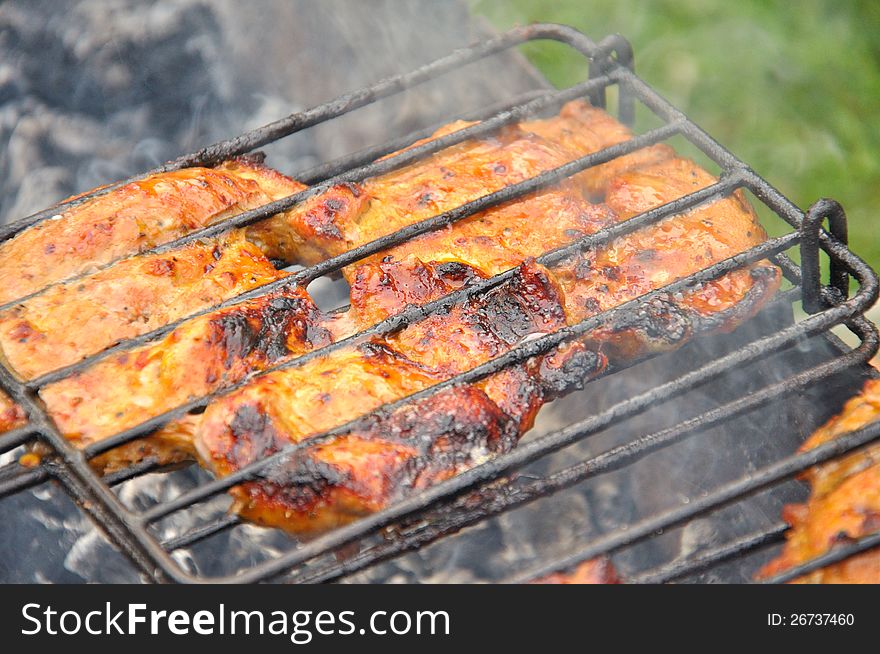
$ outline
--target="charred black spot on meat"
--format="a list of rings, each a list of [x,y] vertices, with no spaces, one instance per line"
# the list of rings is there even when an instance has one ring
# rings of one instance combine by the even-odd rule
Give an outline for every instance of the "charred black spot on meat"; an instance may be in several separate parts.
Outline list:
[[[357,346],[357,350],[369,359],[373,359],[376,363],[382,366],[374,372],[384,376],[388,375],[386,367],[402,366],[416,367],[428,373],[427,367],[418,364],[396,350],[390,347],[386,344],[377,340],[371,340]]]
[[[482,391],[474,387],[460,386],[440,392],[429,398],[409,404],[373,420],[363,434],[368,438],[398,443],[408,447],[415,447],[418,453],[408,458],[393,474],[394,497],[401,497],[421,482],[429,482],[431,478],[472,467],[488,454],[497,454],[509,451],[517,442],[520,432],[519,425]]]
[[[288,340],[292,328],[297,326],[296,317],[302,312],[302,300],[284,296],[274,298],[269,302],[263,315],[259,337],[261,347],[268,361],[273,362],[289,354]]]
[[[452,282],[458,285],[467,286],[485,277],[480,272],[471,266],[455,261],[441,262],[435,266],[435,270],[439,277],[448,282]]]
[[[268,484],[269,492],[282,494],[286,503],[299,502],[304,499],[309,503],[313,500],[309,495],[319,496],[330,487],[344,485],[349,477],[327,463],[315,460],[306,450],[294,452],[278,461],[269,464],[261,470],[260,477]],[[305,490],[306,498],[302,497]]]
[[[515,345],[531,333],[550,330],[565,325],[565,313],[559,294],[545,273],[529,262],[520,266],[508,282],[471,301],[464,309],[463,322],[476,331],[488,333],[509,346]]]
[[[619,281],[621,275],[620,266],[606,266],[602,268],[602,273],[604,277],[610,280],[615,281]]]
[[[257,150],[244,154],[240,155],[235,158],[236,160],[241,161],[245,163],[260,164],[264,164],[266,157],[266,153],[261,150]]]
[[[601,305],[597,299],[593,297],[587,297],[584,301],[584,306],[589,312],[593,313],[597,313],[601,310]]]
[[[229,369],[238,361],[256,356],[272,363],[290,354],[289,342],[292,335],[313,345],[323,345],[330,341],[329,331],[317,322],[318,310],[307,297],[280,295],[271,298],[258,307],[242,306],[226,312],[212,321],[216,334],[216,340],[226,353],[225,364]]]
[[[592,269],[592,262],[588,259],[585,258],[578,261],[574,268],[575,278],[579,280],[585,280],[591,275]]]
[[[231,368],[236,362],[249,356],[256,346],[259,335],[259,329],[255,329],[246,310],[238,309],[224,313],[212,321],[218,333],[218,340],[225,355],[225,365],[227,369]]]
[[[277,434],[267,413],[262,408],[249,404],[244,404],[237,407],[229,428],[234,438],[234,445],[226,454],[226,459],[230,464],[240,467],[269,456],[277,450]]]
[[[677,344],[689,337],[692,331],[692,324],[687,312],[667,297],[661,296],[640,304],[637,309],[625,312],[613,321],[612,330],[618,332],[634,330],[644,335],[648,340],[670,345]]]
[[[555,397],[574,390],[581,390],[587,382],[606,369],[607,361],[604,355],[587,348],[582,344],[576,343],[569,346],[567,352],[557,352],[552,356],[545,357],[541,362],[539,375],[542,388],[549,398]],[[555,365],[558,359],[562,359],[562,365]]]

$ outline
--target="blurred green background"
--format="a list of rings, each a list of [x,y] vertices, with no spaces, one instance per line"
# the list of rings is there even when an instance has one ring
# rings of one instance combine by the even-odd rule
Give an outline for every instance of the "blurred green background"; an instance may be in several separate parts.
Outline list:
[[[761,0],[554,0],[471,0],[471,8],[499,29],[539,21],[571,24],[596,40],[618,31],[633,43],[638,74],[801,207],[805,207],[821,196],[838,199],[848,211],[852,249],[875,266],[880,266],[880,216],[876,216],[873,193],[880,188],[880,0],[792,0],[788,2]],[[555,85],[570,85],[587,77],[583,60],[560,47],[526,47],[525,53]]]

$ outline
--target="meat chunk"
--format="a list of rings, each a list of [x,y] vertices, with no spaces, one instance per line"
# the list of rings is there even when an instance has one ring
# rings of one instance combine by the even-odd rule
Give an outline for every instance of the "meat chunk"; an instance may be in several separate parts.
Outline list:
[[[50,284],[92,271],[97,267],[172,240],[227,218],[302,190],[304,186],[251,159],[241,158],[223,163],[214,168],[197,167],[153,175],[67,209],[61,209],[58,215],[32,226],[0,245],[0,303],[6,303],[31,294]]]
[[[20,377],[29,379],[74,363],[87,356],[100,352],[121,340],[141,335],[252,289],[283,277],[256,246],[245,240],[238,231],[226,237],[192,244],[174,251],[125,259],[110,267],[77,280],[56,285],[0,313],[0,348],[5,359]]]
[[[340,231],[337,224],[343,216],[360,214],[369,204],[370,196],[357,184],[341,184],[332,187],[325,192],[315,195],[288,211],[247,227],[247,237],[259,246],[268,257],[285,261],[311,265],[326,258],[329,251],[338,254],[354,246],[351,236]]]
[[[758,578],[770,577],[826,553],[834,547],[868,535],[880,529],[880,445],[872,445],[866,450],[816,466],[803,476],[811,485],[811,494],[806,503],[786,506],[782,516],[791,525],[781,554],[760,571]],[[880,419],[880,380],[871,380],[865,384],[861,394],[849,400],[841,412],[816,431],[801,447],[801,451],[807,451],[846,433],[860,429]],[[874,549],[798,578],[797,583],[880,583],[880,551]]]
[[[743,251],[766,240],[766,234],[744,196],[737,193],[702,207],[666,219],[651,228],[638,230],[596,250],[583,252],[555,269],[565,294],[569,313],[579,319],[607,310]],[[596,332],[593,338],[606,344],[615,357],[630,361],[644,353],[673,349],[685,342],[694,334],[731,330],[755,314],[777,290],[781,281],[781,273],[777,267],[765,261],[724,275],[678,297],[663,297],[645,306],[638,315],[629,317]],[[606,204],[620,221],[715,183],[715,178],[687,159],[673,158],[613,177],[606,188]]]
[[[575,344],[546,356],[500,372],[473,386],[453,388],[364,421],[360,427],[329,442],[307,447],[264,473],[263,479],[235,487],[236,511],[250,519],[308,536],[381,508],[415,490],[452,475],[512,447],[532,423],[540,404],[564,390],[561,379],[575,385],[602,371],[605,362],[601,356]],[[200,459],[220,477],[311,436],[358,418],[385,404],[416,392],[503,353],[537,330],[552,330],[566,324],[561,299],[544,271],[526,264],[510,282],[445,314],[412,325],[397,335],[337,351],[293,368],[272,372],[209,405],[203,415],[188,417],[181,426],[169,425],[163,432],[193,434]],[[442,272],[424,270],[423,277],[435,275],[435,293],[443,290]],[[424,264],[409,260],[410,269]]]
[[[609,113],[580,100],[567,103],[561,110],[559,116],[546,120],[531,121],[521,124],[524,130],[538,135],[562,147],[574,157],[580,157],[628,140],[632,135],[630,130],[613,118]],[[587,169],[574,178],[583,185],[589,200],[603,201],[610,180],[624,173],[673,158],[675,154],[672,148],[662,143],[637,150],[627,155],[616,158],[604,164]]]
[[[210,313],[186,322],[159,341],[104,359],[81,373],[46,386],[39,393],[62,432],[78,446],[84,447],[171,409],[192,399],[240,381],[250,374],[285,359],[330,343],[330,333],[320,324],[320,313],[304,289],[296,287]],[[127,464],[128,453],[115,449],[111,454],[122,460],[110,467]]]

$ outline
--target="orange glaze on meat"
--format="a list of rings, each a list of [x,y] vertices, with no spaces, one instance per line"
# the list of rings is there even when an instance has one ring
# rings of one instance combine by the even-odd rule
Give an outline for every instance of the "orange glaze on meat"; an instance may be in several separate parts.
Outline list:
[[[780,555],[760,570],[759,579],[772,576],[827,552],[836,545],[843,544],[880,530],[880,445],[874,445],[865,450],[813,467],[803,476],[811,483],[811,494],[806,503],[786,506],[782,516],[792,526],[786,536],[787,540]],[[880,379],[866,382],[861,394],[847,401],[842,411],[817,430],[801,447],[800,451],[807,451],[846,433],[862,428],[880,419]],[[874,549],[800,577],[797,583],[880,583],[880,551]]]
[[[369,204],[369,196],[360,186],[353,184],[342,184],[331,187],[328,191],[309,198],[289,211],[248,227],[247,236],[263,250],[268,257],[310,265],[325,259],[328,251],[338,254],[352,247],[353,242],[338,229],[337,223],[342,216],[358,214]]]
[[[539,584],[619,584],[620,581],[612,564],[606,557],[588,560],[580,564],[572,572],[557,572],[533,581],[530,583]]]
[[[523,123],[521,127],[526,131],[534,133],[563,148],[575,159],[628,140],[633,136],[630,130],[602,109],[593,107],[584,101],[571,101],[564,106],[557,117]],[[604,164],[589,168],[574,178],[583,185],[588,199],[602,202],[610,180],[626,172],[672,158],[675,153],[668,145],[660,144],[634,151],[626,156],[616,158]]]
[[[33,293],[50,284],[93,270],[97,267],[180,237],[216,222],[299,191],[306,187],[250,159],[242,158],[223,163],[214,168],[191,168],[150,176],[68,209],[62,209],[57,216],[38,223],[0,245],[0,303],[5,303]]]
[[[21,378],[29,379],[74,363],[85,357],[99,352],[123,339],[135,337],[282,277],[256,246],[244,240],[239,230],[229,236],[192,244],[168,253],[147,255],[125,259],[108,268],[74,281],[55,285],[0,314],[0,348],[7,362]]]
[[[466,142],[439,152],[427,159],[364,182],[362,190],[368,200],[358,204],[350,203],[321,224],[322,230],[304,229],[291,222],[292,228],[303,232],[303,240],[311,238],[312,252],[302,260],[307,263],[313,262],[317,256],[328,258],[406,226],[455,207],[564,163],[571,158],[566,151],[541,138],[512,126],[501,130],[495,137]]]
[[[729,197],[680,215],[665,219],[654,227],[638,230],[597,250],[582,253],[555,269],[565,293],[569,314],[580,319],[611,308],[745,250],[766,240],[766,234],[745,198],[738,192]],[[617,357],[632,359],[645,351],[662,351],[681,345],[696,332],[729,331],[756,313],[777,290],[781,280],[780,269],[765,261],[705,283],[695,291],[675,297],[663,297],[647,305],[640,314],[597,331],[592,338],[608,345]],[[674,158],[611,178],[606,195],[606,204],[621,221],[715,183],[714,178],[688,159]]]

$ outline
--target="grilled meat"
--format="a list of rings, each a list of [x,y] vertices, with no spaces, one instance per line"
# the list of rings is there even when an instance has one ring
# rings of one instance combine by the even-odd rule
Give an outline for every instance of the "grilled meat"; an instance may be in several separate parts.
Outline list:
[[[570,314],[580,319],[611,308],[743,251],[764,241],[766,234],[742,193],[738,191],[731,196],[663,221],[654,227],[637,231],[596,250],[581,253],[559,267],[557,274],[565,294]],[[663,296],[646,305],[638,315],[626,317],[595,332],[592,339],[606,345],[610,356],[630,360],[647,351],[665,351],[681,345],[694,334],[729,331],[754,315],[777,290],[781,280],[780,269],[764,260],[700,285],[697,289],[675,297]],[[708,186],[717,180],[688,159],[672,158],[621,174],[609,180],[604,201],[620,221]]]
[[[775,575],[827,552],[837,545],[866,536],[880,529],[880,445],[873,445],[866,450],[816,466],[805,473],[804,477],[811,485],[811,494],[806,503],[786,506],[782,517],[792,526],[786,536],[787,540],[780,555],[760,570],[759,579]],[[860,395],[849,400],[841,412],[816,431],[801,447],[801,451],[807,451],[844,434],[864,427],[880,418],[880,380],[871,380],[866,383]],[[880,551],[870,550],[846,560],[808,574],[795,580],[800,583],[880,583]]]
[[[302,450],[266,471],[261,480],[235,488],[236,510],[248,519],[310,535],[379,509],[431,483],[445,479],[493,455],[510,449],[531,425],[541,404],[574,378],[582,381],[603,370],[603,358],[576,344],[548,356],[500,372],[473,386],[455,388],[360,423],[352,432]],[[202,415],[186,418],[182,430],[193,434],[201,460],[220,477],[311,436],[337,426],[506,352],[530,334],[557,329],[565,324],[561,298],[543,269],[525,263],[510,282],[447,313],[427,318],[386,339],[373,339],[356,347],[346,348],[293,368],[270,373],[212,403]],[[435,293],[445,293],[442,269],[423,267],[422,277],[435,276]],[[410,268],[425,266],[418,261],[408,261]],[[177,429],[172,423],[164,432]]]
[[[110,267],[77,280],[51,286],[42,292],[0,313],[0,350],[12,369],[23,378],[29,379],[74,363],[85,357],[102,351],[123,339],[136,337],[274,280],[283,277],[257,247],[244,239],[238,231],[223,238],[191,244],[171,252],[127,258]]]
[[[68,209],[23,231],[0,245],[0,304],[30,295],[50,284],[92,271],[97,267],[172,240],[229,217],[300,191],[304,186],[250,158],[238,158],[211,168],[198,167],[154,175],[127,185]]]
[[[343,239],[335,224],[340,216],[359,214],[369,202],[369,197],[360,186],[353,184],[342,184],[331,187],[328,191],[311,197],[289,211],[247,227],[247,237],[259,246],[268,257],[308,265],[322,261],[326,256],[324,242],[342,243]],[[349,248],[333,249],[337,255]]]
[[[584,561],[571,572],[558,572],[533,581],[532,583],[541,584],[619,584],[620,580],[611,562],[605,557]]]
[[[490,276],[519,265],[527,259],[715,183],[716,179],[691,161],[679,158],[666,146],[654,146],[613,161],[549,189],[467,218],[447,228],[424,234],[366,260],[398,260],[414,255],[425,261],[462,262]],[[549,169],[629,137],[629,131],[605,113],[578,100],[565,106],[559,117],[508,127],[494,138],[462,143],[423,161],[363,183],[371,202],[361,213],[341,211],[334,218],[335,238],[318,239],[315,248],[322,247],[327,257]],[[564,291],[567,313],[574,322],[608,309],[765,241],[766,235],[741,191],[617,240],[601,248],[581,253],[553,267],[553,274]],[[638,316],[597,331],[594,340],[613,355],[628,361],[648,351],[664,351],[678,346],[697,332],[728,331],[753,315],[777,289],[781,278],[779,269],[765,261],[734,272],[681,297],[659,297]],[[349,282],[355,286],[363,262],[344,271]],[[591,204],[585,197],[603,199],[603,204]]]
[[[534,335],[551,332],[759,243],[765,237],[743,197],[734,195],[546,269],[530,258],[715,181],[695,165],[658,145],[514,202],[489,210],[348,267],[344,273],[353,288],[349,313],[322,315],[303,289],[291,288],[187,321],[160,341],[105,359],[80,374],[44,387],[39,394],[65,434],[82,447],[161,414],[194,397],[247,382],[211,402],[204,411],[174,420],[150,437],[107,452],[94,464],[108,470],[151,456],[167,462],[196,457],[217,475],[225,475],[319,432],[330,429],[504,353]],[[698,329],[730,329],[761,307],[779,283],[778,269],[764,262],[742,273],[733,273],[681,297],[659,299],[632,320],[618,322],[592,334],[588,344],[575,343],[490,376],[472,386],[452,388],[384,414],[358,420],[350,432],[284,457],[257,479],[233,488],[237,511],[249,519],[309,535],[342,524],[512,447],[529,426],[542,403],[601,372],[606,362],[599,348],[625,358],[678,346]],[[572,103],[556,118],[504,128],[494,137],[463,143],[406,168],[354,185],[339,185],[290,211],[246,229],[247,237],[267,254],[293,262],[314,263],[628,137],[624,127],[584,103]],[[517,269],[507,282],[382,338],[365,339],[248,381],[253,374],[352,334],[412,305],[420,305],[506,269]],[[590,134],[577,131],[596,120],[603,125]]]
[[[320,312],[303,288],[290,288],[209,313],[184,323],[159,341],[111,356],[80,373],[44,387],[39,393],[62,432],[79,446],[83,447],[165,412],[194,398],[228,386],[285,358],[300,354],[330,343],[330,334],[320,321]],[[112,454],[125,459],[128,454],[114,450]]]

